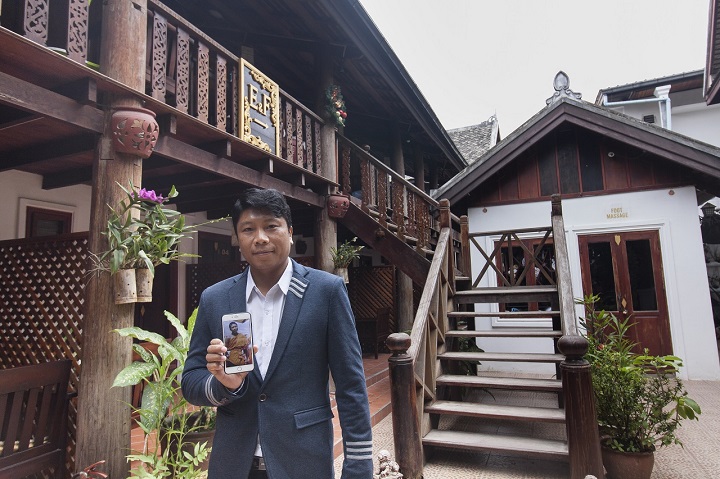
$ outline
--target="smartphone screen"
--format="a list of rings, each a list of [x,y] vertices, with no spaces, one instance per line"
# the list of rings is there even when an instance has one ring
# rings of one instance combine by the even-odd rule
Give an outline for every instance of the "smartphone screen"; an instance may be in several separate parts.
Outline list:
[[[252,334],[252,323],[250,313],[242,312],[222,316],[223,342],[227,349],[225,365],[225,372],[230,374],[250,371],[254,369],[253,345]]]

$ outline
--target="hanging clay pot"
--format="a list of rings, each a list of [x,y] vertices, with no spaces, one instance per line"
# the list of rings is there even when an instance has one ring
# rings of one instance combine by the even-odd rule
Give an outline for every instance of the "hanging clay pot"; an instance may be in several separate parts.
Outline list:
[[[149,110],[142,108],[124,107],[115,111],[112,115],[111,120],[112,142],[114,150],[121,153],[132,154],[144,159],[150,156],[157,141],[159,136],[159,127],[155,117],[155,113]]]
[[[334,274],[341,277],[347,285],[348,282],[349,284],[349,279],[348,268],[336,267],[334,271]]]
[[[151,302],[152,300],[153,276],[148,268],[138,268],[136,271],[137,302]]]
[[[343,218],[348,210],[350,201],[348,195],[338,194],[333,194],[328,197],[327,206],[328,204],[328,213],[329,217],[334,218]]]
[[[122,269],[113,274],[114,284],[114,292],[115,304],[124,304],[137,302],[137,293],[135,269]]]

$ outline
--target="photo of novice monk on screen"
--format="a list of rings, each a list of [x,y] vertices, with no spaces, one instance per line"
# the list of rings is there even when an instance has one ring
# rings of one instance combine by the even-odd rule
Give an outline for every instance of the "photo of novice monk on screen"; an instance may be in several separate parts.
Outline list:
[[[250,348],[252,347],[251,342],[250,324],[247,319],[242,321],[233,321],[228,324],[229,331],[225,331],[225,345],[227,349],[227,362],[234,366],[239,366],[249,364],[252,360]]]

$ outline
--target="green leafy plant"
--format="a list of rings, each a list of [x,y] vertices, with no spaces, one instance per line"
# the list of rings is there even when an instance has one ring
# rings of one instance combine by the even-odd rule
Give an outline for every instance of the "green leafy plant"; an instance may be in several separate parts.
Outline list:
[[[350,240],[347,240],[337,247],[331,247],[331,255],[335,268],[347,268],[354,259],[359,257],[359,252],[365,247],[361,245],[355,245],[358,237],[354,237]]]
[[[169,341],[158,334],[136,327],[131,327],[113,330],[119,335],[151,343],[157,346],[157,355],[134,343],[133,350],[141,357],[119,372],[114,381],[113,387],[124,387],[143,383],[143,392],[140,408],[133,408],[139,415],[138,423],[144,434],[143,451],[126,456],[129,461],[139,461],[140,465],[131,471],[131,479],[137,479],[170,477],[194,479],[202,476],[198,465],[206,459],[210,451],[206,443],[197,444],[191,453],[183,450],[187,434],[193,431],[215,429],[215,409],[209,407],[193,408],[183,397],[180,391],[180,376],[183,370],[197,313],[196,309],[187,321],[187,329],[171,312],[165,311],[165,316],[177,331],[177,337]],[[174,442],[179,446],[160,448],[163,442],[169,444]]]
[[[178,192],[173,185],[166,197],[156,194],[154,190],[138,189],[131,184],[129,189],[120,185],[127,197],[121,201],[117,209],[110,207],[111,211],[104,234],[109,241],[109,249],[96,257],[96,266],[98,270],[108,270],[113,273],[126,268],[148,268],[153,276],[155,266],[186,257],[198,257],[195,255],[178,251],[181,239],[196,231],[198,226],[225,220],[226,218],[210,221],[197,225],[186,225],[184,216],[180,212],[163,206],[170,200],[178,196]]]
[[[688,394],[682,382],[676,375],[683,362],[678,356],[652,356],[646,348],[642,354],[634,353],[636,344],[627,336],[633,324],[629,318],[621,319],[603,310],[596,310],[594,306],[599,299],[596,295],[577,301],[585,306],[586,316],[580,323],[586,330],[589,347],[585,357],[591,365],[592,382],[603,445],[619,452],[650,452],[659,447],[682,443],[675,433],[683,419],[698,419],[702,409]]]

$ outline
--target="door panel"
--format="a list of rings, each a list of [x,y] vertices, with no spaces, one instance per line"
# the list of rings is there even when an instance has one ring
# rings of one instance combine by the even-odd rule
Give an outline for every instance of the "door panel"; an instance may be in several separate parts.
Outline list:
[[[595,307],[611,312],[620,318],[630,317],[635,326],[630,331],[631,339],[638,343],[637,352],[641,352],[643,348],[648,348],[651,354],[672,354],[672,348],[663,275],[662,259],[657,231],[643,231],[579,236],[583,287],[584,295],[597,294],[601,300]]]

